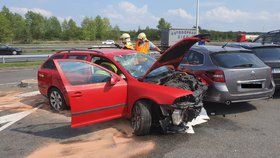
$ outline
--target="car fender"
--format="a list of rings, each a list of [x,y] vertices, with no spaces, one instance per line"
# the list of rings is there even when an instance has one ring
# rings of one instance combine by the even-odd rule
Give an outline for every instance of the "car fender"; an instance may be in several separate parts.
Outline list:
[[[139,100],[145,99],[146,100],[150,100],[159,105],[172,105],[175,100],[176,99],[180,97],[188,95],[193,94],[193,92],[188,90],[184,90],[182,89],[159,85],[152,83],[141,82],[137,81],[134,81],[128,85],[128,95],[129,93],[128,102],[128,109],[127,113],[129,118],[131,115],[131,111],[135,103]]]

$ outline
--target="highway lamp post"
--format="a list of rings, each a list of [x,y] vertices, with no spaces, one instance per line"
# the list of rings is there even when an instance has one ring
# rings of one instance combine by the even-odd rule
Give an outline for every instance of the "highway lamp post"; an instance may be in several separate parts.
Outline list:
[[[197,0],[196,11],[196,34],[199,34],[199,0]]]

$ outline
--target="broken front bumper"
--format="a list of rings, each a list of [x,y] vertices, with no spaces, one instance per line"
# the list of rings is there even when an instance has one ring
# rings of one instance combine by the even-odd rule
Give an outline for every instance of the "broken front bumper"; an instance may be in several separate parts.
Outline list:
[[[168,106],[161,106],[162,114],[164,115],[164,119],[159,120],[159,121],[164,133],[194,133],[193,128],[195,125],[207,122],[208,119],[209,121],[209,118],[206,112],[206,111],[201,104],[201,106],[189,108],[191,107],[185,108],[175,108]]]

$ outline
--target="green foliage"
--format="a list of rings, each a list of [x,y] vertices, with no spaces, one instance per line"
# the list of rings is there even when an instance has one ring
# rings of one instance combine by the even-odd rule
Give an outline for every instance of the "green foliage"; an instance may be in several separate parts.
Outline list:
[[[50,18],[46,20],[45,31],[45,37],[43,38],[50,40],[55,40],[60,39],[60,38],[62,34],[62,30],[61,25],[57,18],[53,16],[51,17]]]
[[[1,31],[0,36],[0,42],[8,42],[12,41],[13,35],[12,29],[11,28],[11,24],[9,20],[7,19],[3,13],[0,13],[0,33]]]
[[[112,27],[108,18],[102,17],[98,15],[95,17],[85,17],[82,22],[81,26],[77,26],[76,22],[72,19],[68,20],[64,20],[61,24],[55,16],[49,18],[45,17],[40,14],[30,11],[26,13],[24,17],[18,14],[10,12],[8,8],[4,6],[0,13],[0,42],[12,42],[14,41],[24,43],[29,43],[33,40],[91,40],[89,41],[98,40],[102,40],[111,39],[118,40],[122,32],[118,26]],[[166,21],[163,17],[158,22],[157,29],[147,27],[144,29],[138,28],[138,30],[125,31],[129,33],[132,40],[136,40],[137,37],[140,32],[146,33],[148,39],[152,41],[160,40],[161,29],[166,29],[172,27],[170,23]],[[212,41],[236,41],[237,35],[242,32],[224,32],[202,29],[199,27],[201,33],[207,33],[211,34]],[[261,34],[259,33],[252,33],[255,34]]]
[[[170,23],[165,21],[165,19],[164,18],[160,18],[160,20],[158,22],[157,28],[160,30],[164,29],[168,29],[172,27]]]
[[[75,21],[72,19],[68,20],[64,20],[62,24],[62,39],[67,40],[76,40],[81,39],[82,35],[81,29],[77,26]]]
[[[28,27],[31,33],[31,37],[34,39],[38,40],[39,39],[44,39],[45,30],[46,20],[41,14],[36,13],[29,11],[25,14],[25,16],[27,24]]]
[[[91,17],[85,17],[82,22],[81,27],[82,27],[82,31],[83,39],[87,40],[91,40],[92,41],[96,39],[96,30],[97,32],[96,24],[95,20]]]

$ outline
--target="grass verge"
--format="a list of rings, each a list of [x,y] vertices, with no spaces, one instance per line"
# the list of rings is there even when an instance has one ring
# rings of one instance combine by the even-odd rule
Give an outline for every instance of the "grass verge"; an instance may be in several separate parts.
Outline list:
[[[29,68],[36,67],[40,65],[45,61],[41,60],[40,61],[36,61],[24,62],[18,62],[6,63],[2,64],[4,63],[0,63],[0,69],[11,68]]]

